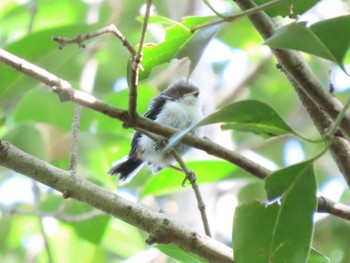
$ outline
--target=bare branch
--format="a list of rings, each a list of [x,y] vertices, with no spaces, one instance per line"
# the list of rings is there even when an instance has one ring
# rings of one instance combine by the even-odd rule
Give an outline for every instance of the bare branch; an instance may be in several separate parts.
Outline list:
[[[70,172],[62,170],[49,164],[18,149],[12,145],[4,141],[0,140],[0,165],[4,166],[19,173],[23,174],[56,190],[62,192],[64,196],[69,196],[87,204],[137,227],[149,233],[152,240],[158,243],[172,244],[192,253],[210,262],[233,262],[232,258],[233,254],[232,249],[211,238],[196,232],[188,227],[177,222],[164,214],[155,212],[138,204],[127,200],[111,192],[80,177],[74,176]]]
[[[105,103],[91,95],[72,88],[70,83],[61,79],[45,70],[38,67],[1,49],[0,50],[0,60],[11,67],[34,78],[39,80],[48,86],[53,87],[53,91],[57,93],[64,101],[70,100],[106,115],[112,118],[116,118],[125,123],[129,124],[133,123],[133,127],[142,129],[162,136],[168,138],[180,131],[167,126],[161,125],[146,118],[138,116],[134,122],[130,118],[128,112],[117,108]],[[207,139],[204,139],[188,134],[182,139],[182,142],[195,148],[200,149],[210,154],[236,165],[251,174],[261,179],[263,179],[268,176],[271,172],[270,170],[235,152],[229,150]],[[0,163],[2,161],[0,157]]]
[[[83,35],[78,35],[77,37],[73,38],[67,38],[56,36],[53,37],[53,40],[59,43],[59,49],[63,49],[65,45],[74,43],[78,45],[81,48],[85,48],[86,46],[84,43],[84,41],[92,39],[100,36],[104,34],[111,33],[118,37],[121,41],[123,45],[127,48],[131,55],[133,56],[137,53],[133,47],[118,29],[115,25],[112,24],[110,25],[102,28],[94,32]]]
[[[205,205],[198,185],[196,181],[197,180],[196,175],[193,171],[189,170],[187,166],[178,153],[175,149],[171,149],[171,152],[175,159],[179,164],[183,170],[185,172],[186,176],[182,184],[184,186],[185,181],[188,180],[192,186],[193,189],[196,197],[198,209],[199,209],[205,232],[207,236],[211,237],[211,232],[210,230],[208,218],[206,214]]]
[[[217,15],[222,18],[221,20],[217,20],[209,23],[197,26],[191,29],[192,32],[194,32],[200,29],[201,29],[219,24],[226,22],[232,22],[237,19],[246,16],[254,14],[260,11],[264,10],[282,3],[286,1],[287,0],[275,0],[260,5],[258,6],[251,7],[251,8],[233,15],[229,16],[224,16],[215,11],[211,6],[207,4],[207,1],[205,1],[209,8]]]
[[[335,214],[339,217],[350,221],[350,207],[345,205],[344,204],[335,202],[326,198],[322,196],[319,196],[318,199],[318,212],[322,213],[323,212],[332,213],[330,214]]]
[[[0,60],[12,67],[24,73],[41,81],[47,85],[53,88],[53,91],[58,94],[62,101],[72,101],[89,108],[102,113],[110,117],[118,119],[125,123],[131,127],[143,129],[168,138],[180,131],[176,129],[156,123],[146,118],[139,116],[134,120],[130,119],[128,112],[109,105],[91,95],[72,88],[70,83],[61,79],[45,70],[38,67],[3,50],[0,49]],[[191,146],[202,150],[210,154],[235,164],[255,176],[261,178],[265,178],[270,172],[269,170],[253,162],[247,158],[239,154],[229,150],[207,139],[202,139],[192,135],[188,134],[183,138],[183,142]]]
[[[349,156],[350,149],[350,145],[349,141],[345,139],[339,131],[337,132],[334,124],[324,111],[320,110],[320,106],[317,105],[300,87],[280,65],[276,66],[286,75],[289,80],[293,85],[298,96],[311,118],[319,132],[322,137],[325,135],[331,126],[333,127],[334,136],[332,139],[332,143],[330,146],[330,151],[340,171],[344,177],[349,187],[350,187],[350,154]]]
[[[131,75],[129,91],[129,100],[128,111],[131,118],[134,119],[137,115],[136,111],[137,103],[137,90],[140,64],[142,60],[142,52],[146,33],[148,22],[148,21],[150,14],[150,9],[152,4],[152,0],[147,0],[145,16],[144,17],[144,21],[143,21],[141,34],[138,46],[138,50],[136,54],[132,57],[131,64]]]
[[[200,212],[205,232],[207,236],[211,237],[211,233],[208,220],[205,209],[205,204],[203,200],[202,196],[200,192],[199,187],[196,181],[196,176],[194,172],[188,169],[187,165],[185,163],[182,159],[178,152],[174,149],[170,149],[170,153],[174,156],[174,158],[179,164],[182,169],[178,169],[177,167],[171,166],[169,167],[185,174],[186,176],[182,183],[183,188],[185,183],[188,180],[192,186],[193,190],[194,190],[197,202],[197,205]],[[162,140],[167,140],[163,137],[161,137],[147,131],[141,129],[137,129],[141,132],[156,142],[161,143],[162,143]]]
[[[305,61],[298,52],[289,50],[275,49],[271,48],[272,51],[281,66],[287,71],[291,78],[295,81],[303,92],[313,100],[315,104],[322,108],[325,112],[332,120],[336,119],[344,107],[339,100],[329,94],[323,87],[319,80],[313,73]],[[257,30],[265,40],[274,34],[279,26],[280,26],[277,20],[273,20],[263,12],[259,12],[249,16],[249,18]],[[343,133],[350,139],[350,114],[347,112],[340,126]],[[234,0],[242,10],[248,10],[256,6],[252,0]]]

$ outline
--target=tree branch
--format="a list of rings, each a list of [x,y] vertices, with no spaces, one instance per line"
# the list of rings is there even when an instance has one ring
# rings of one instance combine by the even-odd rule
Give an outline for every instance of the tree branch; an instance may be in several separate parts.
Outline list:
[[[194,191],[196,197],[198,209],[199,209],[204,228],[205,232],[206,235],[210,237],[212,236],[211,233],[208,219],[205,208],[205,204],[200,191],[198,185],[196,181],[197,180],[196,175],[193,171],[189,170],[187,166],[178,153],[175,149],[170,149],[171,153],[179,164],[183,170],[186,176],[182,184],[184,186],[186,180],[188,180],[190,183]]]
[[[146,33],[148,22],[148,21],[150,14],[150,9],[152,4],[152,0],[147,0],[146,9],[142,26],[142,29],[140,39],[138,45],[138,50],[136,54],[131,58],[131,77],[129,91],[129,100],[128,111],[131,118],[134,119],[137,115],[136,109],[137,105],[137,90],[140,64],[142,60],[142,52]]]
[[[314,101],[310,99],[295,81],[289,75],[285,70],[278,65],[278,66],[285,74],[291,83],[292,83],[299,98],[315,125],[319,132],[321,136],[324,136],[332,125],[332,122],[329,117],[320,108]],[[346,181],[350,188],[350,154],[349,156],[350,149],[350,145],[349,141],[344,138],[340,132],[334,134],[332,143],[330,146],[330,151],[339,169]]]
[[[226,22],[232,22],[239,18],[253,14],[254,14],[260,11],[265,10],[282,3],[286,1],[287,0],[272,0],[272,1],[262,4],[258,6],[252,6],[251,8],[230,16],[226,16],[219,14],[206,0],[205,2],[210,9],[218,16],[222,18],[221,20],[217,20],[209,23],[197,26],[191,29],[192,33],[200,29],[202,29],[206,27],[212,26]]]
[[[100,100],[89,94],[73,88],[69,82],[61,79],[45,70],[38,67],[1,49],[0,50],[0,60],[19,71],[39,80],[49,86],[53,88],[53,90],[60,97],[61,101],[72,101],[106,115],[110,117],[118,119],[131,127],[144,129],[145,130],[168,138],[180,131],[176,129],[156,123],[146,118],[139,116],[134,120],[130,118],[127,111],[119,109]],[[239,154],[229,150],[207,139],[202,139],[189,134],[183,138],[183,142],[195,148],[201,149],[209,154],[216,156],[238,166],[257,177],[262,179],[266,177],[271,171],[253,162],[247,158]]]
[[[100,36],[104,34],[111,33],[118,37],[122,43],[128,50],[133,57],[136,53],[136,52],[134,48],[128,41],[115,25],[112,24],[110,25],[102,28],[94,32],[86,34],[87,35],[78,35],[77,37],[73,38],[67,38],[56,36],[55,35],[52,39],[60,44],[58,48],[63,49],[65,45],[75,43],[81,48],[85,48],[86,47],[84,43],[84,41],[92,39]]]
[[[138,204],[127,200],[96,185],[80,177],[74,176],[70,172],[59,169],[18,149],[9,143],[0,139],[0,165],[1,165],[31,178],[63,193],[63,196],[68,196],[87,204],[137,227],[149,233],[153,242],[171,244],[183,249],[211,262],[232,262],[233,253],[231,248],[227,247],[219,242],[206,236],[193,231],[192,229],[175,221],[166,215],[161,213],[157,213]]]
[[[197,202],[197,204],[201,217],[206,235],[210,237],[212,236],[210,231],[209,222],[206,214],[205,205],[202,196],[200,192],[199,187],[196,181],[197,179],[195,174],[193,171],[189,170],[186,164],[182,159],[178,152],[174,149],[173,148],[169,150],[169,153],[173,155],[174,158],[178,163],[182,169],[180,169],[174,166],[170,166],[168,167],[178,171],[185,174],[185,178],[183,181],[182,186],[185,187],[185,183],[188,179],[194,191]],[[141,132],[156,142],[161,142],[165,140],[167,140],[163,137],[162,137],[141,129],[137,130]]]
[[[324,110],[327,115],[333,120],[335,120],[342,110],[344,106],[334,97],[329,95],[322,86],[322,85],[313,73],[305,61],[298,52],[289,50],[276,49],[270,48],[281,66],[287,71],[290,76],[298,85],[303,91],[306,94],[314,101],[314,103]],[[274,34],[279,26],[276,21],[272,20],[265,12],[259,12],[248,16],[254,26],[263,38],[266,39]],[[350,139],[350,115],[348,112],[340,126],[340,130]],[[247,10],[257,6],[251,0],[234,0],[242,10]]]
[[[323,212],[327,212],[327,213],[331,212],[332,214],[336,214],[340,217],[346,219],[350,221],[350,207],[345,205],[344,204],[335,202],[326,198],[322,196],[318,196],[318,212],[322,213]]]
[[[0,61],[19,71],[39,80],[49,86],[52,87],[54,92],[56,92],[63,101],[70,100],[106,115],[112,118],[116,118],[123,122],[131,125],[135,128],[139,128],[168,138],[180,131],[167,126],[161,125],[146,118],[138,116],[135,121],[131,120],[127,111],[122,110],[105,103],[91,95],[72,88],[70,83],[61,79],[45,70],[38,67],[1,49],[0,50]],[[182,139],[182,142],[193,147],[204,151],[210,154],[236,165],[256,177],[263,179],[268,176],[271,172],[270,170],[235,152],[229,150],[207,139],[204,139],[188,134]],[[335,215],[347,219],[340,213]]]

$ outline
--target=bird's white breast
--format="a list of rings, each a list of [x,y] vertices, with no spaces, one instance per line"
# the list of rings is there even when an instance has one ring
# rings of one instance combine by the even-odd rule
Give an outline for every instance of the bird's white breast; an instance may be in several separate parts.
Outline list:
[[[199,100],[193,96],[189,96],[177,101],[173,101],[169,100],[164,104],[162,109],[155,120],[156,122],[182,130],[186,128],[195,123],[199,122],[203,117],[202,110],[202,106]],[[156,143],[151,139],[144,135],[140,138],[139,145],[142,151],[139,152],[141,159],[151,163],[157,164],[161,166],[166,166],[173,162],[173,158],[160,150],[156,151]],[[181,144],[175,147],[182,155],[188,148],[188,146]],[[194,131],[194,133],[197,134],[198,130]]]

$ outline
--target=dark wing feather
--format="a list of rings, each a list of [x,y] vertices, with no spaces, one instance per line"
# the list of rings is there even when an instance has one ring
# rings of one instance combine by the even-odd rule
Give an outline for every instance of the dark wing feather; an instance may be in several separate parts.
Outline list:
[[[144,117],[149,118],[147,119],[155,120],[160,112],[166,101],[166,98],[160,95],[153,100],[148,111],[144,114]],[[132,139],[131,145],[131,149],[129,155],[129,157],[133,157],[131,156],[135,155],[137,147],[137,143],[140,138],[142,134],[140,132],[136,131],[135,132]]]

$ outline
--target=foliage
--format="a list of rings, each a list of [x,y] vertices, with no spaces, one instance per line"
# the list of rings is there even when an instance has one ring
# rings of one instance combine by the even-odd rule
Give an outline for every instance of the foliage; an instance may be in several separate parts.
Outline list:
[[[328,152],[317,160],[311,159],[324,149],[323,143],[313,143],[304,138],[321,138],[287,79],[277,70],[273,58],[263,64],[266,46],[301,51],[315,74],[326,88],[330,86],[329,70],[333,69],[335,96],[344,101],[348,94],[337,90],[338,80],[349,64],[349,15],[326,19],[309,26],[298,20],[283,27],[264,43],[246,17],[236,21],[210,26],[192,33],[191,28],[218,20],[201,1],[195,9],[193,1],[185,1],[183,10],[170,1],[154,0],[154,4],[157,14],[151,17],[145,45],[138,89],[137,111],[141,114],[146,111],[149,101],[172,81],[190,74],[200,84],[206,116],[197,126],[204,126],[204,134],[228,148],[232,145],[237,152],[249,149],[250,158],[276,170],[262,182],[233,164],[194,152],[185,159],[190,169],[196,172],[200,186],[208,190],[205,195],[211,226],[220,241],[233,245],[236,262],[329,262],[346,263],[350,260],[348,223],[331,216],[318,221],[316,193],[338,182],[336,201],[349,202],[349,197],[345,183]],[[30,1],[26,4],[5,0],[0,5],[0,47],[45,69],[72,83],[75,88],[86,90],[91,83],[94,96],[123,109],[128,108],[128,91],[122,88],[126,85],[129,53],[116,37],[107,34],[87,42],[84,50],[74,45],[68,45],[60,51],[52,36],[72,37],[94,31],[112,22],[136,48],[139,40],[141,27],[140,8],[145,1],[103,1],[96,6],[88,1],[52,0]],[[0,168],[0,262],[48,262],[48,256],[39,222],[43,222],[54,262],[118,262],[142,253],[162,261],[163,253],[170,257],[162,262],[171,262],[171,258],[184,262],[204,262],[199,258],[171,245],[159,245],[156,255],[145,245],[146,234],[122,221],[101,215],[77,222],[55,220],[56,213],[71,216],[89,213],[92,208],[73,200],[65,200],[56,192],[40,184],[40,201],[35,201],[31,191],[33,182],[18,173]],[[68,169],[71,126],[75,105],[71,103],[61,103],[58,97],[41,84],[15,71],[4,64],[0,64],[0,138],[7,140],[19,148],[62,169]],[[78,174],[114,192],[117,179],[106,174],[112,163],[128,153],[132,130],[123,128],[121,123],[85,108],[81,118],[78,150]],[[199,220],[190,187],[181,187],[183,175],[167,168],[154,176],[144,167],[131,183],[118,187],[117,191],[155,209],[161,209],[186,223],[195,225]],[[326,1],[295,1],[293,16],[319,12],[312,6]],[[291,10],[289,0],[287,5],[277,6],[267,11],[270,16],[278,16],[284,24]],[[225,7],[224,14],[237,9],[232,1],[222,0],[212,4],[218,8]],[[243,87],[239,85],[254,66],[258,69]],[[189,58],[191,64],[184,71],[178,59]],[[172,139],[171,143],[176,144],[189,130]],[[38,211],[47,216],[42,220],[31,211]],[[37,12],[29,5],[37,1]],[[340,4],[349,7],[349,2],[338,0]],[[234,218],[230,215],[236,207]],[[257,5],[265,2],[256,0]]]

